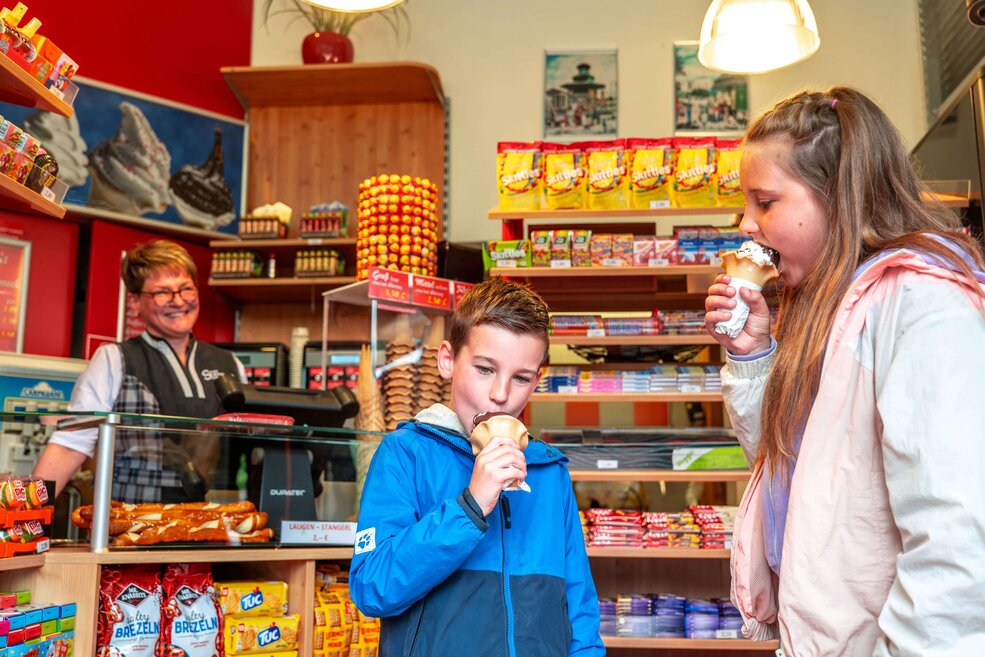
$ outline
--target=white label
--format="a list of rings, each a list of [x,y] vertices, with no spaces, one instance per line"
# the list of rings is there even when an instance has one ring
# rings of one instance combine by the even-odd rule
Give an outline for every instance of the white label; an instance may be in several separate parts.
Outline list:
[[[619,465],[618,460],[606,460],[598,459],[597,462],[597,469],[604,470],[618,469]]]
[[[716,631],[716,639],[739,639],[739,631],[734,629],[720,629]]]
[[[354,553],[359,554],[371,551],[375,549],[375,527],[370,527],[360,532],[355,536],[354,547]]]
[[[42,187],[40,192],[41,196],[55,203],[55,194],[50,188],[46,187]]]
[[[668,198],[663,200],[650,200],[650,208],[654,209],[661,208],[670,208],[670,202]]]
[[[56,87],[50,87],[49,90],[54,96],[61,100],[64,100],[64,92]]]
[[[43,539],[36,541],[36,553],[42,553],[48,551],[50,546],[50,542],[48,538],[43,538]]]
[[[283,520],[281,524],[281,530],[280,534],[282,543],[313,545],[335,545],[348,546],[354,544],[356,536],[356,523],[352,522],[302,521]]]
[[[495,263],[497,267],[506,268],[517,268],[517,260],[512,259],[510,260],[500,260]]]
[[[587,337],[605,337],[606,335],[605,329],[599,328],[587,329]]]
[[[669,266],[670,264],[669,260],[665,258],[653,258],[648,260],[648,266],[652,267],[656,267]]]
[[[610,258],[602,259],[602,266],[607,267],[619,267],[624,266],[624,262],[619,259]]]
[[[699,393],[702,391],[701,386],[693,384],[686,384],[679,386],[679,391],[683,393]]]
[[[323,242],[322,238],[310,238],[306,240],[307,244],[312,245],[319,245],[323,244]]]
[[[558,386],[558,393],[563,394],[574,394],[578,393],[578,389],[577,385],[570,385],[566,386]]]
[[[556,260],[552,259],[550,262],[550,268],[571,268],[572,264],[570,259],[560,259]]]

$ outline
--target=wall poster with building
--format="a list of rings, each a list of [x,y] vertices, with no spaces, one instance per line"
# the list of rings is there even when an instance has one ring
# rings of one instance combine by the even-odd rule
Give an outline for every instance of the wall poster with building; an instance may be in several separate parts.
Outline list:
[[[748,76],[714,72],[704,67],[698,60],[698,41],[674,42],[674,78],[675,134],[714,134],[740,136],[746,127],[748,119]]]
[[[557,51],[545,51],[544,98],[544,138],[562,141],[590,138],[606,139],[615,137],[617,130],[617,49],[605,50]]]

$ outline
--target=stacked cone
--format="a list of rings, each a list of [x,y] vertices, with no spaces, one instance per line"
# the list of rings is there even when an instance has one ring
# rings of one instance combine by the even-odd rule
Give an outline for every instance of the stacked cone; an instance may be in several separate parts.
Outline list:
[[[385,422],[387,431],[393,431],[400,422],[412,419],[416,409],[414,395],[416,367],[412,364],[406,364],[388,369],[383,376],[383,392],[385,400]],[[411,334],[408,316],[400,314],[397,318],[395,338],[386,345],[386,362],[389,363],[412,352],[416,347]]]
[[[379,267],[417,274],[435,276],[437,271],[437,203],[439,196],[436,184],[426,178],[412,177],[408,175],[383,174],[363,180],[359,185],[356,255],[357,280],[365,280],[369,267]]]
[[[360,352],[359,373],[355,395],[360,405],[359,411],[354,420],[356,430],[382,432],[386,429],[383,410],[383,402],[375,375],[370,345],[363,345]],[[357,433],[355,461],[356,477],[356,510],[358,514],[358,505],[369,466],[378,445],[376,437]]]
[[[440,375],[438,368],[438,349],[444,337],[444,316],[437,316],[431,319],[430,333],[424,343],[422,356],[417,369],[417,383],[416,392],[417,412],[428,408],[437,403],[445,403],[445,381]]]

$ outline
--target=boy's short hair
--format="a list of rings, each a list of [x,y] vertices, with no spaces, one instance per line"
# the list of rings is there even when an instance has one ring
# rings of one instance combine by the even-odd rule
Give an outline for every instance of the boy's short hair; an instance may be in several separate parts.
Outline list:
[[[126,287],[130,293],[137,294],[141,292],[145,283],[154,273],[162,271],[175,274],[186,273],[197,285],[197,268],[189,253],[181,246],[173,242],[162,240],[155,240],[134,246],[125,256],[121,268],[121,276]]]
[[[543,363],[547,361],[548,352],[550,319],[548,306],[541,297],[528,286],[507,281],[498,276],[477,285],[465,295],[452,316],[449,341],[455,354],[465,345],[473,328],[486,324],[499,327],[520,335],[530,335],[542,340],[545,346]]]

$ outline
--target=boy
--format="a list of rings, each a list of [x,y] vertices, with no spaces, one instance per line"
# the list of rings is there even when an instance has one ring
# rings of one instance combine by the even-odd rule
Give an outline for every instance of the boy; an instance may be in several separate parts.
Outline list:
[[[373,459],[364,488],[350,576],[351,595],[362,613],[382,618],[380,654],[392,657],[415,655],[469,657],[604,655],[599,633],[599,609],[565,456],[541,442],[531,440],[524,453],[511,440],[495,438],[474,458],[468,439],[477,413],[496,411],[519,415],[533,391],[547,355],[549,316],[544,300],[527,288],[494,277],[470,290],[451,319],[450,338],[439,348],[438,365],[441,375],[452,382],[452,410],[439,404],[421,412],[412,422],[402,424],[382,442]],[[505,482],[524,478],[532,491],[502,492]]]

